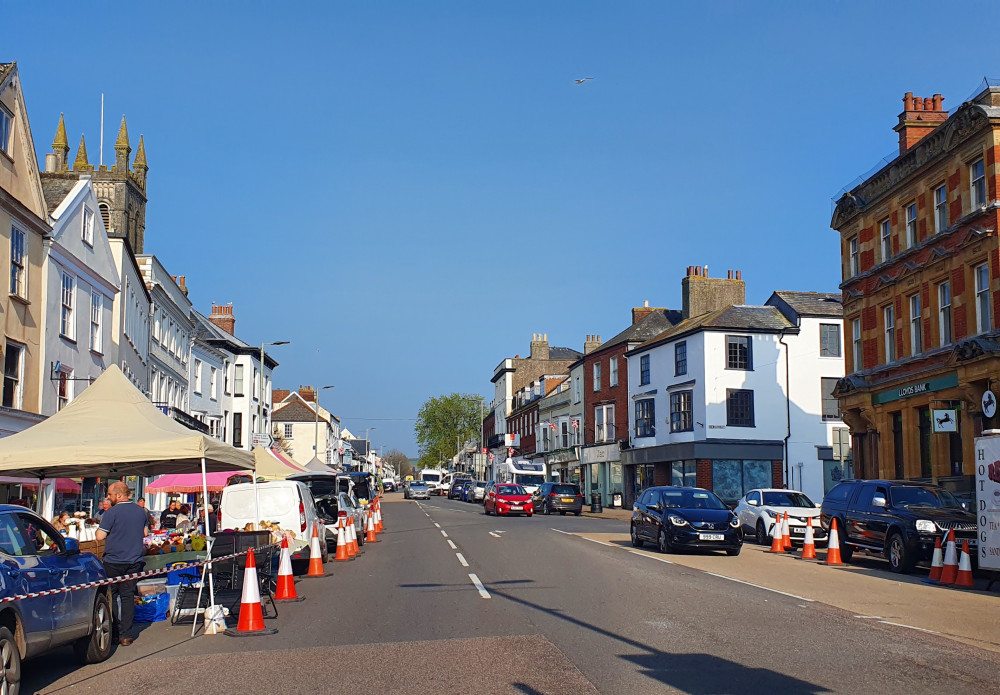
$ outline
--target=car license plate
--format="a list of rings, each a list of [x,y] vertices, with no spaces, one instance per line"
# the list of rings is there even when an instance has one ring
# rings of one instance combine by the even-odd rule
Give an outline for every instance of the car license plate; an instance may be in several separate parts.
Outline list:
[[[802,535],[805,533],[805,529],[800,527],[794,527],[790,530],[792,534]]]
[[[562,500],[561,501],[565,503],[572,503],[574,500],[574,498],[562,498]]]
[[[511,505],[510,509],[511,508],[513,510],[521,510],[523,506],[519,505]]]
[[[725,537],[724,538],[724,534],[714,533],[698,533],[699,540],[708,541],[723,541]]]

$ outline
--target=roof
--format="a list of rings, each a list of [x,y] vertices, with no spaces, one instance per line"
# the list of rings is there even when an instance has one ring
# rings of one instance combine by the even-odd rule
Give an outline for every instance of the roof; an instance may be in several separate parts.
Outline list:
[[[822,316],[843,317],[842,295],[838,293],[805,292],[785,291],[775,291],[773,294],[782,300],[794,311],[801,316]]]
[[[582,353],[573,349],[564,347],[551,347],[549,350],[549,360],[575,360],[581,357]]]
[[[701,330],[712,329],[727,329],[760,332],[774,332],[795,327],[776,307],[768,306],[735,305],[685,320],[640,345],[636,350],[643,350],[665,341]]]
[[[680,310],[658,309],[653,310],[647,315],[598,347],[594,353],[627,342],[643,342],[655,337],[682,321],[683,315]]]
[[[316,411],[307,405],[301,400],[295,400],[273,411],[271,418],[273,422],[313,422],[317,419]],[[327,423],[330,421],[320,413],[318,419],[323,422]]]
[[[4,79],[17,63],[12,62],[10,63],[0,63],[0,82]]]

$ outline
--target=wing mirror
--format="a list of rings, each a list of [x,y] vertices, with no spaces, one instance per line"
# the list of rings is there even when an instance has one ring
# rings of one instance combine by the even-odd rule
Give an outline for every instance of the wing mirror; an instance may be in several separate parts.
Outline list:
[[[747,501],[746,499],[748,505],[755,506],[759,506],[759,504],[757,500],[753,499],[748,499]]]
[[[74,555],[80,553],[80,547],[78,539],[68,537],[63,539],[64,543],[64,555]]]
[[[878,494],[873,497],[872,502],[872,507],[882,508],[886,508],[887,504],[886,498],[880,494]]]

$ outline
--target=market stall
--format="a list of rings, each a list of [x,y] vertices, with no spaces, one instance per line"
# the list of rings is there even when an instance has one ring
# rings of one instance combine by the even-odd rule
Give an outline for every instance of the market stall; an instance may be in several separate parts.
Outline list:
[[[258,447],[253,450],[257,478],[264,481],[285,480],[288,476],[298,473],[306,472],[307,469],[302,467],[274,450]]]

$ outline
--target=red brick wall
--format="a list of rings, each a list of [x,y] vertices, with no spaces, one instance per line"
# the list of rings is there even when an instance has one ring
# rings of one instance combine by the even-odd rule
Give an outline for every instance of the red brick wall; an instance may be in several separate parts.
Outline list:
[[[777,488],[781,488],[784,486],[783,473],[783,461],[777,460],[772,462],[772,487]]]
[[[659,463],[654,465],[654,484],[657,486],[667,486],[671,484],[670,469],[670,465],[665,463]]]
[[[868,270],[874,266],[874,250],[867,250],[860,253],[860,271],[863,272]]]
[[[923,322],[924,344],[924,350],[928,349],[932,344],[932,327],[933,321],[925,319]],[[922,286],[922,311],[926,314],[930,309],[930,288],[928,282],[924,282]],[[935,316],[932,312],[930,315]]]
[[[713,482],[712,469],[712,460],[700,459],[696,461],[696,486],[711,490]]]
[[[859,242],[862,244],[867,243],[872,241],[874,236],[874,227],[868,227],[861,230],[859,234]]]
[[[876,366],[879,358],[878,353],[879,342],[877,338],[872,338],[868,339],[864,339],[862,347],[864,365],[863,365],[862,369],[870,369]]]
[[[627,361],[624,355],[628,346],[626,342],[606,349],[598,349],[585,357],[583,382],[586,426],[583,440],[587,444],[595,444],[594,411],[598,403],[615,402],[615,440],[630,439],[628,424],[629,420],[628,371]],[[610,361],[613,357],[618,359],[618,385],[610,388]],[[601,389],[595,393],[593,387],[593,365],[598,362],[601,364]],[[651,374],[651,379],[655,379],[656,375]]]
[[[862,313],[862,329],[865,331],[874,330],[877,326],[877,308],[873,306],[869,306],[864,309]]]
[[[958,306],[952,306],[953,315],[954,337],[956,342],[961,340],[968,335],[968,330],[966,308],[965,304]]]
[[[954,268],[952,272],[952,298],[957,298],[965,292],[965,271],[964,267]]]
[[[904,349],[904,334],[908,331],[904,330],[908,325],[908,320],[904,318],[903,309],[903,298],[900,294],[895,297],[895,322],[896,354],[897,358],[905,354]]]

